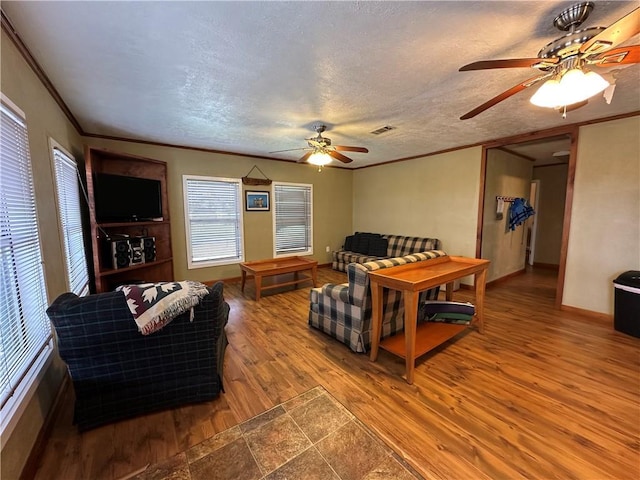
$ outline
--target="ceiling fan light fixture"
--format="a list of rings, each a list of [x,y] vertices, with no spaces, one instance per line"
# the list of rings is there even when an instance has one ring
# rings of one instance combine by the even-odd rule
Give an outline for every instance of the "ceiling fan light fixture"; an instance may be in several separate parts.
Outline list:
[[[580,68],[572,68],[562,75],[561,80],[554,79],[546,81],[531,98],[530,102],[537,106],[549,108],[557,108],[582,102],[605,90],[609,86],[609,82],[597,73],[590,71],[586,73]]]
[[[321,167],[331,163],[332,158],[327,152],[316,151],[307,159],[308,163]]]
[[[554,108],[561,106],[562,100],[561,102],[562,95],[560,83],[557,79],[550,79],[545,82],[536,92],[529,101],[534,105],[541,107]]]

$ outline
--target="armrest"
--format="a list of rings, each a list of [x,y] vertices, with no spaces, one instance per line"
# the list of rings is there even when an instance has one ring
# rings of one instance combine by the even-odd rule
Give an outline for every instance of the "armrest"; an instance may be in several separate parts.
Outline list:
[[[322,294],[326,295],[331,298],[335,300],[340,301],[344,303],[349,303],[349,292],[348,283],[342,284],[325,284],[322,288]]]

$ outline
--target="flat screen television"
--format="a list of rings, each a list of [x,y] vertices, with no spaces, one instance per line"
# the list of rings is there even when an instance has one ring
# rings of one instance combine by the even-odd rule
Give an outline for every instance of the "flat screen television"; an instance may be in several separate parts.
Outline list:
[[[157,180],[117,175],[98,173],[94,179],[96,220],[100,223],[147,221],[162,218],[162,205],[161,182]]]

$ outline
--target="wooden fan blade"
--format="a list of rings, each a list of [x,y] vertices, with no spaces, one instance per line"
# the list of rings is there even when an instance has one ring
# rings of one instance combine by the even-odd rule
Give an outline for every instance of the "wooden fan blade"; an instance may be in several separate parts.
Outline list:
[[[588,62],[597,66],[604,67],[609,67],[616,64],[623,64],[640,63],[640,45],[634,45],[632,46],[615,48],[602,53],[588,59]]]
[[[353,161],[352,159],[332,150],[328,152],[329,155],[334,158],[344,163],[349,163]]]
[[[550,74],[540,76],[531,78],[509,89],[462,116],[460,118],[462,121],[473,117],[502,101],[539,82],[551,76]]]
[[[309,157],[313,154],[313,151],[310,151],[306,153],[298,160],[297,164],[298,163],[302,163],[307,161]]]
[[[537,58],[527,58],[513,59],[497,60],[479,61],[471,63],[460,68],[459,71],[467,71],[502,68],[522,68],[533,67],[539,64],[542,66],[551,66],[558,63],[559,58],[555,57],[544,59],[535,57]]]
[[[579,52],[583,54],[591,54],[600,52],[604,50],[615,46],[627,40],[640,32],[640,7],[634,10],[611,25],[597,35],[581,45]]]
[[[368,153],[368,149],[364,147],[343,146],[339,146],[337,145],[333,148],[337,151],[347,151],[364,153]]]

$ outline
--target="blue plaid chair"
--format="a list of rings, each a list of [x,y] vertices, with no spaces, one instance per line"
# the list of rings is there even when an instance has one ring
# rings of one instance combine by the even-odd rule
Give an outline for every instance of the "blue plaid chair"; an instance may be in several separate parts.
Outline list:
[[[82,431],[118,420],[185,404],[209,400],[217,396],[222,388],[222,364],[227,341],[224,329],[228,319],[229,307],[223,297],[223,282],[217,282],[194,310],[193,322],[189,312],[178,316],[160,330],[149,335],[140,334],[122,292],[110,292],[80,297],[68,292],[59,296],[48,309],[47,313],[55,328],[60,356],[68,366],[75,393],[74,421]]]
[[[390,267],[428,260],[447,255],[442,250],[431,250],[400,257],[372,261],[361,264],[352,263],[347,266],[348,283],[340,284],[327,284],[320,288],[313,288],[310,293],[310,306],[308,324],[326,333],[349,346],[355,352],[365,353],[371,346],[371,317],[372,313],[371,292],[368,272]],[[382,339],[404,330],[404,305],[402,293],[398,291],[385,289],[383,297],[383,312]],[[439,287],[421,292],[420,302],[438,299]]]

